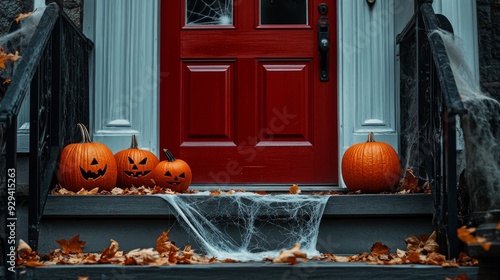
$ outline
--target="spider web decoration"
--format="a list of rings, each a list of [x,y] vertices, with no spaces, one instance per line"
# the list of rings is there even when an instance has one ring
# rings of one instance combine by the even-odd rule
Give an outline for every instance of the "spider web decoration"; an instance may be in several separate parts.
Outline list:
[[[175,209],[177,219],[187,232],[196,238],[207,256],[215,257],[221,260],[230,259],[241,261],[260,261],[266,257],[276,257],[281,250],[289,249],[296,243],[301,244],[301,251],[306,252],[308,257],[319,255],[316,246],[321,218],[329,196],[295,195],[259,195],[252,193],[245,192],[229,195],[211,196],[207,193],[201,193],[203,200],[198,196],[188,195],[159,195]]]
[[[233,0],[186,0],[186,21],[185,19],[187,25],[233,25]]]
[[[451,66],[460,96],[468,113],[460,118],[464,137],[465,149],[465,168],[464,175],[468,192],[470,199],[469,212],[484,211],[500,208],[500,102],[490,97],[486,93],[481,91],[480,86],[474,78],[465,58],[464,53],[460,47],[460,39],[448,32],[439,30],[434,32],[438,33],[442,38],[448,54]]]

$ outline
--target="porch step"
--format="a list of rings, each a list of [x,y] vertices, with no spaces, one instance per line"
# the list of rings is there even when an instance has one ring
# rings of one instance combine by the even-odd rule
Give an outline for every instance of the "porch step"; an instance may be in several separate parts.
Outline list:
[[[203,248],[197,242],[178,222],[174,214],[174,210],[163,198],[156,196],[71,196],[49,195],[40,227],[39,252],[44,253],[59,247],[54,241],[80,235],[80,240],[88,241],[84,249],[88,252],[99,252],[108,246],[110,238],[116,240],[120,245],[120,250],[128,251],[133,249],[154,247],[156,239],[166,229],[170,229],[169,238],[179,246],[190,245],[200,253],[199,249]],[[317,247],[318,251],[339,254],[356,254],[369,251],[374,242],[382,242],[393,250],[406,248],[405,238],[412,235],[429,234],[433,231],[432,220],[434,209],[431,195],[425,194],[389,195],[335,195],[330,197],[326,205],[320,225]],[[205,202],[206,196],[191,195],[193,200],[199,200],[203,207],[209,209],[216,207]],[[19,232],[20,238],[27,237],[27,232]],[[224,196],[219,196],[220,203],[224,203]],[[21,226],[17,229],[27,229],[27,226]],[[237,211],[237,209],[230,209],[226,211]]]
[[[73,196],[49,195],[42,219],[38,252],[45,254],[58,247],[55,241],[80,235],[80,239],[87,242],[84,248],[84,252],[100,252],[109,245],[110,238],[116,240],[120,245],[120,250],[129,251],[138,248],[150,248],[155,246],[156,239],[165,229],[170,229],[169,237],[177,246],[192,245],[197,253],[204,254],[198,248],[202,248],[177,221],[174,210],[162,197],[141,195],[127,196]],[[79,276],[87,276],[91,279],[211,279],[279,279],[442,279],[456,277],[461,273],[468,275],[469,279],[476,279],[478,267],[443,268],[439,266],[415,265],[402,265],[384,266],[361,263],[339,263],[316,261],[311,261],[293,266],[260,262],[221,264],[165,266],[159,267],[145,266],[95,265],[59,265],[44,267],[19,269],[19,279],[75,279]],[[412,235],[429,234],[433,231],[432,218],[434,210],[431,194],[385,194],[383,195],[334,195],[329,198],[322,217],[317,246],[318,251],[346,255],[368,252],[375,242],[381,242],[391,248],[391,252],[406,248],[405,238]],[[27,240],[27,232],[22,232],[27,226],[19,226],[19,237]],[[206,202],[206,196],[190,195],[190,199]],[[224,203],[225,196],[219,196],[220,203]],[[203,207],[211,208],[215,206],[205,203]],[[229,209],[228,214],[238,209]]]
[[[382,279],[386,280],[395,279],[401,280],[420,279],[436,279],[443,280],[447,277],[456,278],[460,274],[466,274],[470,280],[477,280],[477,267],[443,268],[439,266],[417,265],[401,265],[385,266],[362,263],[347,263],[313,262],[302,263],[295,265],[264,263],[253,263],[212,264],[206,265],[183,265],[155,267],[150,266],[89,265],[69,266],[53,266],[19,270],[18,280],[47,279],[57,280],[62,279],[78,279],[78,276],[88,277],[89,280],[104,279],[146,279],[150,280],[161,279],[217,279],[221,280],[246,279],[341,279],[349,280],[370,279]]]

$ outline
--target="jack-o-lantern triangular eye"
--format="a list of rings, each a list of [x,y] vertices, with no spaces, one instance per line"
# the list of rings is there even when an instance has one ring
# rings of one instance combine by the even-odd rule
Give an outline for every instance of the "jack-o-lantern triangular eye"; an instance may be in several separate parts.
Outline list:
[[[96,159],[94,158],[91,163],[91,165],[97,165],[98,163]]]
[[[179,177],[181,178],[185,178],[185,173],[184,172],[180,174]]]
[[[147,158],[144,158],[143,160],[138,163],[141,165],[145,165],[147,162]]]
[[[167,176],[171,177],[173,175],[169,172],[171,171],[167,171],[165,174],[165,176]]]
[[[129,164],[134,164],[134,160],[132,158],[128,157],[128,160]]]

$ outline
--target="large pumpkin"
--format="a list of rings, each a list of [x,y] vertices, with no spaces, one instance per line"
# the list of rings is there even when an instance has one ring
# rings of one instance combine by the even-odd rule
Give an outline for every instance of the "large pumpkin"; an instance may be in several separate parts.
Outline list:
[[[360,191],[366,193],[375,193],[393,190],[399,181],[400,175],[400,163],[398,155],[394,149],[389,144],[382,142],[375,142],[373,132],[369,132],[368,141],[363,143],[359,143],[352,146],[347,149],[343,156],[341,165],[342,175],[345,184],[350,191]]]
[[[152,152],[145,150],[138,149],[138,144],[136,136],[132,135],[131,145],[130,148],[120,151],[115,154],[115,158],[117,163],[118,173],[116,186],[120,187],[143,186],[152,186],[153,184],[150,179],[151,177],[151,173],[159,162],[158,158]]]
[[[164,152],[168,160],[161,161],[152,172],[152,178],[157,185],[163,188],[168,188],[174,191],[178,192],[182,192],[186,191],[189,187],[191,183],[192,179],[192,173],[190,168],[188,164],[184,161],[180,159],[176,159],[168,149],[163,149]]]
[[[60,185],[68,190],[77,192],[82,189],[90,190],[97,187],[101,190],[106,190],[110,191],[115,185],[117,177],[117,168],[115,159],[112,152],[108,147],[101,143],[94,143],[90,141],[90,137],[88,131],[84,125],[79,123],[77,125],[80,130],[82,138],[82,142],[69,144],[62,149],[60,157],[57,175]]]

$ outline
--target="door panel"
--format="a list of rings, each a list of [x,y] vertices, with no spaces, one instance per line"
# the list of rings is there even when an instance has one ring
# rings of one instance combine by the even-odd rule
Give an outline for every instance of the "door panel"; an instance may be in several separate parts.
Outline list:
[[[234,128],[234,90],[233,86],[234,72],[234,66],[230,63],[225,62],[217,63],[203,64],[185,61],[183,64],[183,72],[182,77],[183,81],[182,96],[185,105],[181,105],[185,110],[185,115],[181,120],[183,121],[184,137],[182,144],[192,141],[229,141],[233,142]]]
[[[188,162],[193,170],[193,184],[288,184],[292,183],[338,185],[336,63],[336,49],[333,43],[330,47],[330,57],[327,62],[330,70],[328,82],[320,81],[320,70],[317,23],[320,17],[317,7],[319,1],[305,0],[283,1],[293,8],[294,3],[306,6],[298,8],[305,18],[298,20],[282,19],[272,15],[273,9],[268,9],[262,21],[260,1],[237,1],[233,8],[232,1],[184,1],[161,2],[161,72],[165,78],[160,85],[160,148],[169,148],[175,156]],[[330,39],[335,43],[335,1],[322,1],[329,5]]]
[[[303,62],[290,62],[286,64],[282,62],[269,62],[259,62],[259,78],[260,90],[258,91],[260,103],[259,107],[261,121],[259,123],[259,130],[264,131],[261,141],[307,141],[310,137],[309,133],[312,119],[310,115],[311,111],[309,107],[312,103],[313,89],[310,87],[309,80],[312,79],[312,74],[309,70],[309,61]]]

